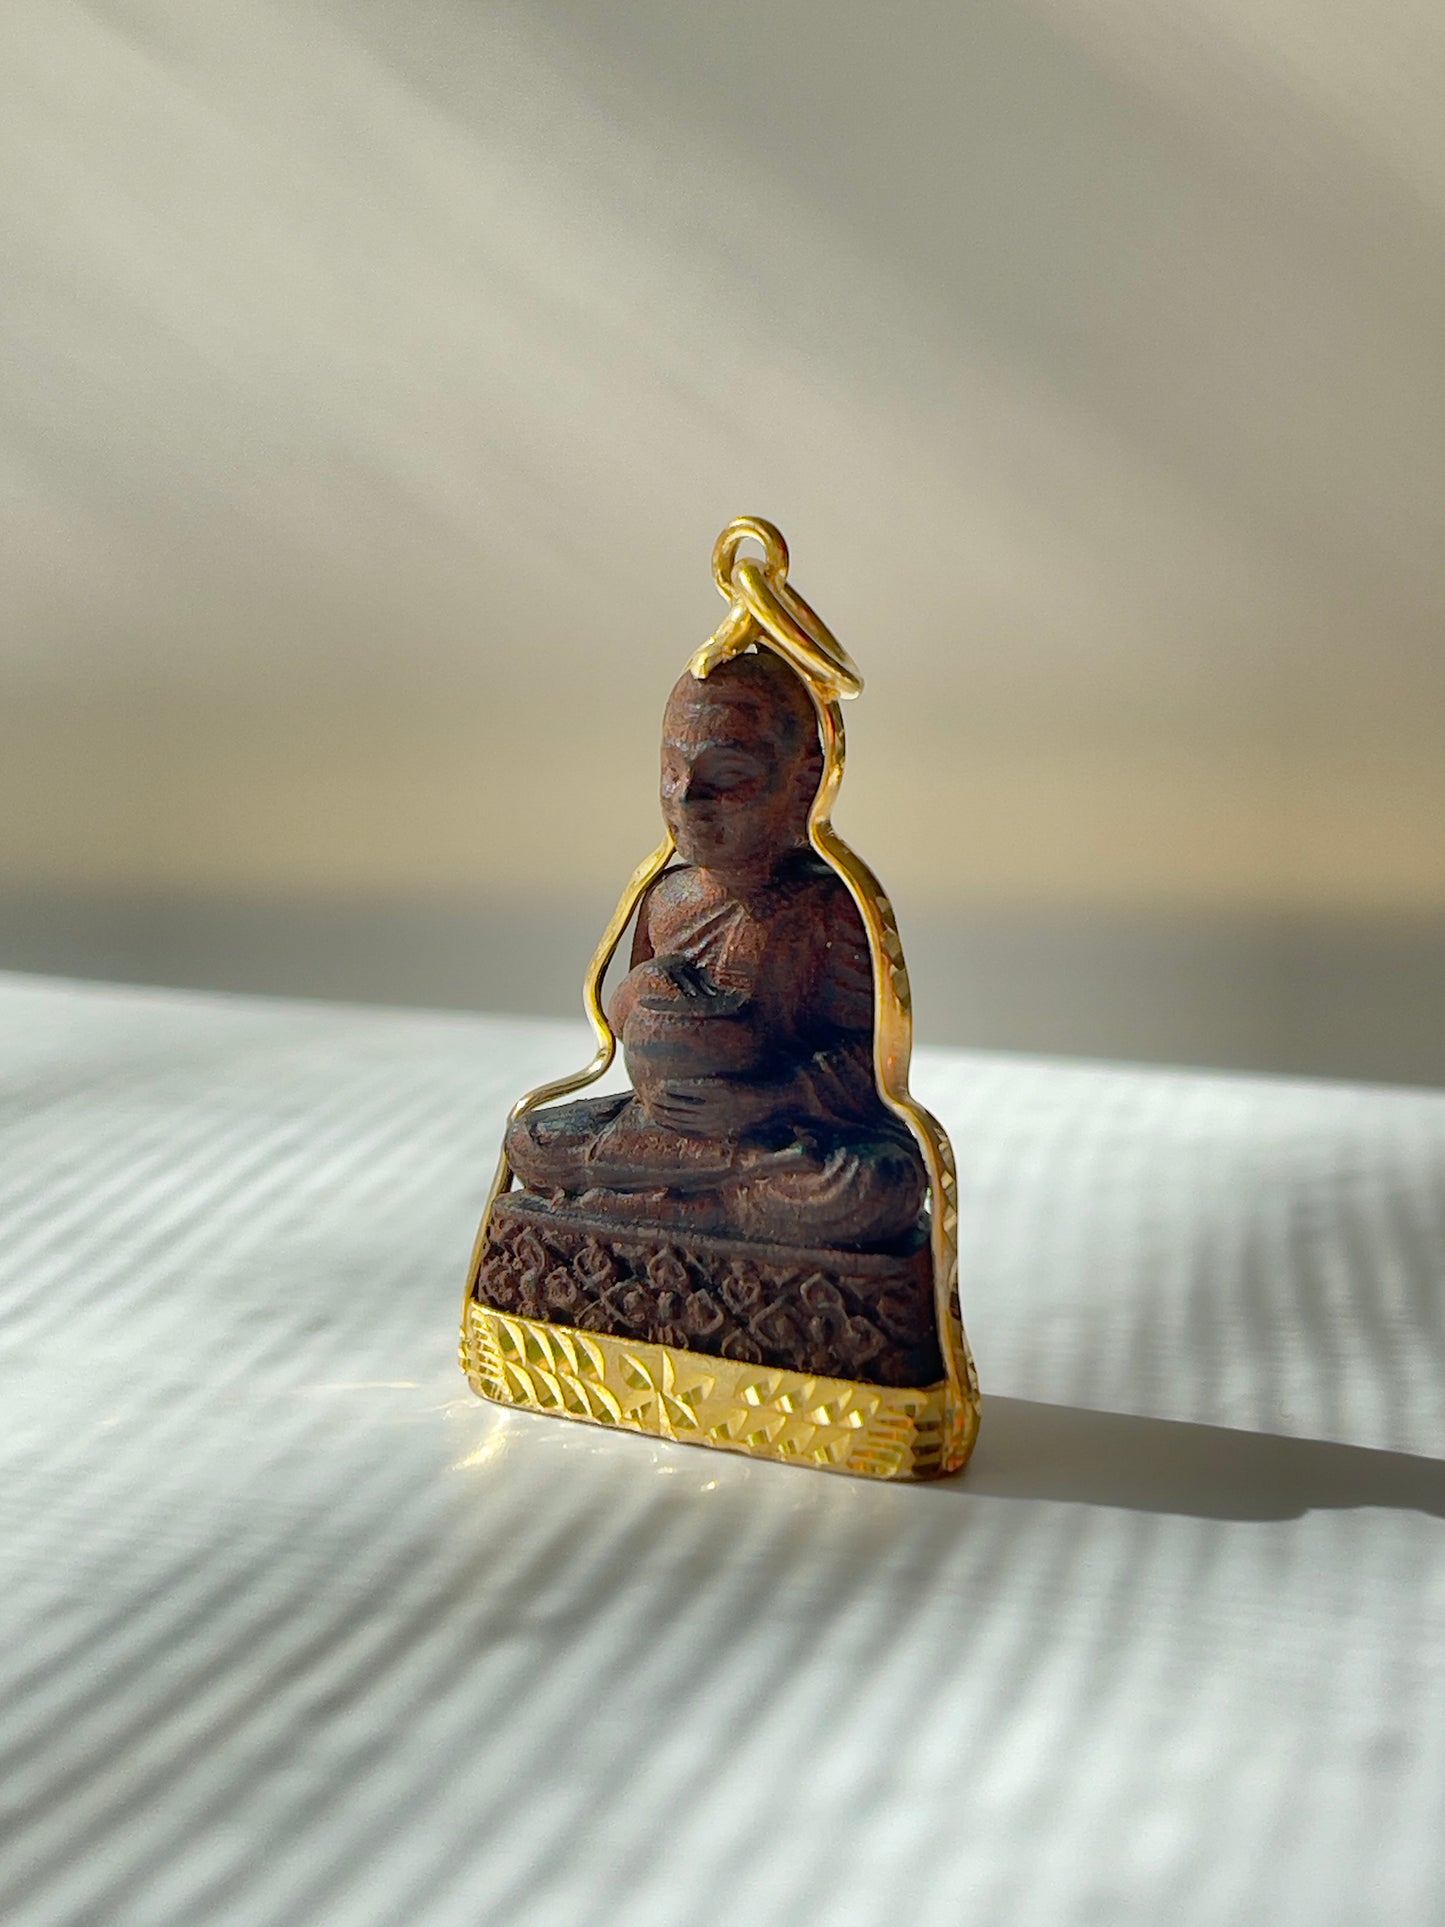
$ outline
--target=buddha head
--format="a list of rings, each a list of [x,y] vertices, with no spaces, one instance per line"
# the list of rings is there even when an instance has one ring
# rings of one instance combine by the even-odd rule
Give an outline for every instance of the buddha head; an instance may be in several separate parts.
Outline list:
[[[727,659],[701,681],[685,672],[673,689],[664,715],[661,780],[661,810],[684,862],[742,879],[768,874],[787,853],[807,843],[807,817],[822,775],[822,755],[813,703],[798,676],[769,650]]]

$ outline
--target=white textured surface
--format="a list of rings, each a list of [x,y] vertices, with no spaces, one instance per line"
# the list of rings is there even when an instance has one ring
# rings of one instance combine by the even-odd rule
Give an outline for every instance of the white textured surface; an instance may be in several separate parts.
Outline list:
[[[918,1082],[954,1130],[966,1186],[965,1306],[989,1399],[980,1454],[963,1482],[897,1491],[496,1412],[466,1397],[452,1362],[458,1283],[505,1101],[578,1053],[574,1029],[105,992],[8,980],[1,991],[4,1217],[0,1514],[0,1917],[8,1923],[398,1923],[899,1923],[1136,1927],[1438,1921],[1445,1864],[1445,1546],[1440,1311],[1445,1254],[1445,1097],[925,1054]]]

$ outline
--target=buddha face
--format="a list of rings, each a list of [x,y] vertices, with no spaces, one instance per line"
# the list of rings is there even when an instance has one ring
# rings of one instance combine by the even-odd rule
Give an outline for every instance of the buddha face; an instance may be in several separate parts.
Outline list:
[[[816,722],[809,697],[794,673],[769,653],[733,658],[700,682],[686,673],[674,688],[664,716],[661,782],[661,809],[683,861],[713,871],[742,876],[770,871],[780,858],[806,841],[806,818],[822,772]]]

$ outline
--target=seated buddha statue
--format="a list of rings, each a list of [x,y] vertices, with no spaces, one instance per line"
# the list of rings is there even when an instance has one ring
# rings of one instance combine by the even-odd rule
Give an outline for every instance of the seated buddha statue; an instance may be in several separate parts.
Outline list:
[[[639,907],[630,968],[608,1002],[608,1018],[622,1045],[632,1090],[529,1112],[512,1122],[505,1145],[512,1169],[527,1191],[599,1218],[778,1245],[885,1251],[918,1243],[927,1179],[914,1139],[877,1096],[872,1060],[873,995],[870,958],[862,922],[845,884],[809,847],[806,822],[824,767],[812,701],[797,675],[771,652],[733,656],[702,681],[684,673],[665,707],[661,805],[680,861],[656,879]]]

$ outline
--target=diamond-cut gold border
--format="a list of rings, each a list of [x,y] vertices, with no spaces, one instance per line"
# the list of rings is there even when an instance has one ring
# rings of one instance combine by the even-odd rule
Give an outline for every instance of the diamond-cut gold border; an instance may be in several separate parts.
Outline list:
[[[977,1428],[977,1404],[957,1407],[946,1380],[923,1388],[895,1388],[739,1362],[651,1342],[637,1342],[500,1312],[472,1300],[465,1325],[461,1361],[476,1392],[498,1403],[665,1438],[880,1479],[928,1479],[959,1470],[969,1455]]]

